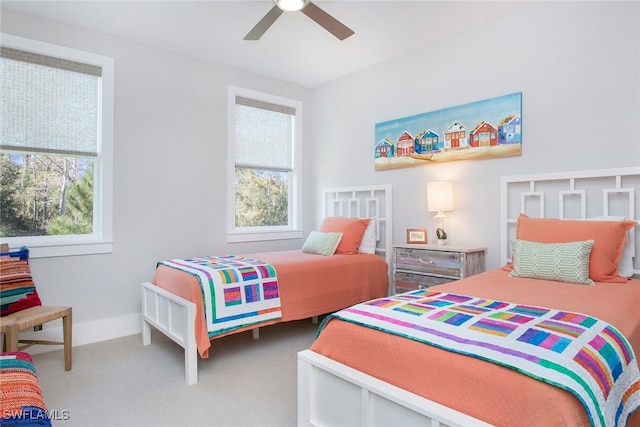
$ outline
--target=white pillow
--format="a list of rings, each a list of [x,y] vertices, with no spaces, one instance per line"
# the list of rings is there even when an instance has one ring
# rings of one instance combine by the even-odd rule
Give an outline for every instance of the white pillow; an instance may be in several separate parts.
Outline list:
[[[377,243],[377,235],[376,231],[377,219],[372,217],[365,230],[360,244],[358,249],[358,253],[375,254],[376,245]]]
[[[633,255],[630,241],[631,237],[631,229],[627,233],[627,237],[626,242],[622,250],[621,256],[620,260],[618,264],[619,273],[618,274],[623,277],[629,277],[633,276]],[[588,218],[588,220],[603,221],[622,221],[628,219],[624,216],[599,216],[597,217]]]
[[[311,231],[302,248],[302,252],[306,253],[330,256],[334,254],[342,238],[343,233],[333,232],[323,232]]]

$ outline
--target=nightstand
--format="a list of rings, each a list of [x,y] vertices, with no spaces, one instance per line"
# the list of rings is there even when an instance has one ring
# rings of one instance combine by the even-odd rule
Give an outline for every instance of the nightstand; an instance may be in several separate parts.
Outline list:
[[[486,248],[482,247],[426,245],[418,244],[402,244],[393,246],[393,273],[394,285],[392,294],[424,288],[453,281],[483,272],[485,268],[485,254]]]

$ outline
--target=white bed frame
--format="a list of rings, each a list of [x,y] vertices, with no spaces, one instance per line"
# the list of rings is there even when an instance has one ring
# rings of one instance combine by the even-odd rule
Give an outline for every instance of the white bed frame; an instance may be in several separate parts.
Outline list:
[[[385,425],[476,426],[489,425],[484,422],[382,381],[309,350],[298,353],[298,426],[368,426]],[[517,218],[521,212],[533,217],[578,218],[615,215],[634,219],[640,198],[636,199],[635,194],[640,188],[640,167],[512,176],[501,177],[501,259],[507,260],[510,249],[510,239],[514,237]],[[638,244],[638,234],[632,229],[630,236],[634,251]],[[639,273],[638,260],[635,259],[634,272]]]
[[[196,308],[195,304],[148,282],[142,282],[142,337],[143,345],[151,345],[151,327],[156,329],[185,349],[185,381],[189,386],[198,382],[198,354],[195,336],[195,322]],[[374,218],[377,236],[376,254],[384,258],[391,267],[392,235],[392,189],[390,185],[374,185],[374,186],[334,188],[322,191],[322,218],[329,216],[340,216],[364,218]],[[260,330],[256,327],[252,331],[254,338],[258,338]],[[389,266],[389,278],[391,270]]]

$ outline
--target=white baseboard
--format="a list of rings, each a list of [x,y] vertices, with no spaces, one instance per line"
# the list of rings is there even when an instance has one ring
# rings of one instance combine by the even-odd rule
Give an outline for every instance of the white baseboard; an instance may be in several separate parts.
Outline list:
[[[141,333],[142,329],[141,322],[141,314],[130,315],[75,324],[74,322],[72,329],[72,343],[73,347],[122,337]],[[37,332],[24,332],[20,334],[20,338],[27,339],[38,339],[56,341],[62,341],[62,327],[61,322],[53,322],[51,324],[59,323],[52,327],[46,327],[42,330]],[[34,345],[27,350],[30,354],[35,354],[62,349],[62,346],[48,345]]]

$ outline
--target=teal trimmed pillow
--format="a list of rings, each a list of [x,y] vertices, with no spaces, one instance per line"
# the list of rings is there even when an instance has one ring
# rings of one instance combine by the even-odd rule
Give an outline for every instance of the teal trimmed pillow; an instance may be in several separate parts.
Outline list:
[[[309,235],[302,248],[302,252],[327,256],[330,256],[334,254],[342,238],[343,233],[335,232],[322,232],[312,231]]]
[[[523,277],[589,285],[594,285],[593,280],[589,278],[589,256],[595,240],[582,241],[563,243],[539,243],[516,239],[512,239],[513,269],[509,275],[513,277]]]

